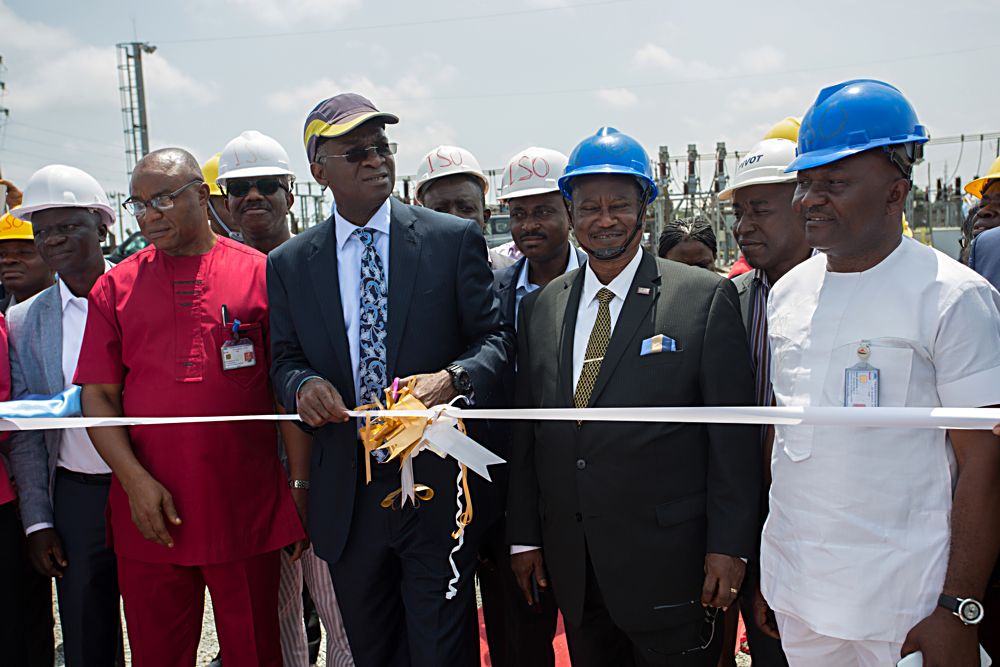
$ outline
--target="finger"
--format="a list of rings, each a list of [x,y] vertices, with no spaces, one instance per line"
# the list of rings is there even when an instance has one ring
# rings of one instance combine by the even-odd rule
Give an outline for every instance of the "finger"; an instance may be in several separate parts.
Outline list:
[[[703,584],[703,588],[701,596],[701,604],[706,607],[711,605],[711,603],[715,598],[718,585],[718,577],[712,573],[707,573]]]
[[[765,623],[759,626],[766,635],[772,638],[780,641],[781,637],[775,620],[765,618]]]
[[[158,506],[155,511],[148,516],[148,520],[149,528],[153,536],[153,541],[168,547],[173,547],[173,541],[165,524],[163,514]]]
[[[901,657],[903,657],[920,649],[919,644],[910,633],[908,633],[901,648]]]
[[[173,525],[180,525],[182,522],[175,507],[172,497],[169,493],[165,493],[162,503],[163,512],[169,522]]]
[[[717,578],[717,584],[714,595],[707,606],[719,608],[726,611],[735,597],[730,590],[730,579],[726,576],[722,576]]]
[[[530,570],[526,571],[521,568],[516,568],[514,571],[516,581],[528,605],[534,604],[533,603],[531,587],[529,578],[531,574]]]
[[[304,541],[300,540],[294,544],[294,547],[292,553],[289,557],[289,562],[294,562],[298,561],[301,557],[303,553],[304,549],[303,544]]]
[[[331,413],[331,417],[342,422],[346,421],[350,418],[347,413],[348,409],[341,395],[335,391],[333,393],[333,405]]]
[[[313,401],[309,400],[301,400],[298,406],[298,413],[301,420],[311,427],[318,428],[324,424],[325,420],[315,405]]]
[[[535,580],[540,588],[548,588],[547,580],[543,564],[540,559],[535,566],[533,572]]]
[[[32,564],[36,571],[45,576],[50,577],[54,577],[59,576],[59,572],[55,567],[47,551],[35,552],[33,551],[31,555]]]
[[[68,566],[68,562],[63,552],[60,540],[55,538],[52,545],[51,550],[53,560],[58,564],[60,568],[64,568]],[[63,575],[60,571],[59,576]]]

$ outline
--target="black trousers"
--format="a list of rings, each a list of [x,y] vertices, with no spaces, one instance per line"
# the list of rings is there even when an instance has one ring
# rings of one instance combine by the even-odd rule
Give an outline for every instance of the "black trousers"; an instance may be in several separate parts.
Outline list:
[[[475,608],[474,570],[477,560],[478,544],[467,540],[454,558],[461,576],[454,599],[445,598],[453,574],[447,557],[457,542],[449,537],[455,525],[421,526],[421,511],[408,503],[403,509],[387,509],[379,506],[384,497],[400,486],[398,467],[372,465],[372,484],[365,485],[363,461],[358,463],[359,476],[349,537],[343,555],[329,567],[356,667],[462,667],[479,664],[478,652],[473,652],[468,639],[469,610]]]
[[[4,591],[0,597],[0,666],[51,667],[54,663],[55,655],[52,606],[52,590],[50,578],[36,572],[27,559],[25,538],[15,501],[0,506],[0,590]]]
[[[510,565],[510,551],[506,538],[506,521],[500,518],[487,532],[481,552],[482,558],[477,570],[491,663],[495,667],[553,667],[555,659],[552,643],[555,635],[558,610],[551,589],[541,593],[539,605],[532,606],[527,603],[517,583]],[[478,622],[476,636],[478,646]]]
[[[779,641],[763,633],[755,622],[753,607],[753,587],[744,584],[739,601],[739,605],[747,631],[748,643],[753,667],[789,667]]]
[[[61,541],[68,564],[61,579],[56,579],[66,667],[124,664],[119,592],[115,554],[106,543],[105,509],[110,486],[110,476],[85,475],[58,468],[56,474],[53,506],[56,531]]]
[[[615,624],[607,609],[588,554],[586,566],[586,582],[583,619],[579,625],[573,625],[564,618],[568,647],[573,667],[645,667],[649,666],[682,667],[716,667],[721,652],[723,635],[723,620],[720,612],[714,624],[702,620],[695,624],[668,628],[654,632],[628,633]]]

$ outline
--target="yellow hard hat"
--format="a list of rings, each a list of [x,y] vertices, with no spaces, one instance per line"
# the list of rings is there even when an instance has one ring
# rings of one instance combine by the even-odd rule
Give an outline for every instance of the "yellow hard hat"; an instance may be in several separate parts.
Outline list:
[[[14,216],[12,210],[0,216],[0,241],[16,240],[33,241],[33,229],[31,223]]]
[[[965,191],[974,196],[981,199],[989,181],[996,179],[1000,179],[1000,156],[990,166],[986,175],[970,182],[964,187]]]
[[[800,119],[795,117],[790,116],[777,123],[764,135],[763,139],[773,139],[777,138],[784,139],[797,143],[799,130],[801,123]]]
[[[221,152],[214,155],[202,165],[202,172],[204,180],[209,186],[211,195],[224,196],[217,183],[217,179],[219,171],[219,163]]]
[[[908,224],[906,216],[904,211],[902,218],[902,231],[903,235],[913,239],[913,234],[912,230]]]

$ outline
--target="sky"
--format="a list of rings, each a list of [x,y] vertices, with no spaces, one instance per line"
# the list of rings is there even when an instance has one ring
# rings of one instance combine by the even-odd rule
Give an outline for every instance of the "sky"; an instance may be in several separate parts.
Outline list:
[[[86,169],[110,191],[128,192],[114,44],[142,40],[158,47],[144,59],[151,148],[181,145],[203,162],[243,130],[256,129],[277,139],[286,148],[299,181],[310,179],[302,141],[303,119],[318,101],[340,92],[357,91],[402,119],[388,134],[398,143],[397,176],[413,174],[421,157],[439,144],[461,145],[477,156],[484,169],[501,169],[515,152],[532,144],[570,152],[577,142],[607,124],[637,137],[654,157],[660,145],[682,159],[690,143],[709,155],[724,140],[730,153],[747,150],[778,119],[803,115],[822,87],[851,78],[880,78],[902,89],[933,137],[1000,132],[1000,89],[992,75],[1000,52],[1000,3],[994,0],[787,2],[636,0],[376,1],[348,0],[182,0],[155,3],[136,0],[0,0],[0,45],[9,117],[0,136],[0,166],[3,176],[21,184],[39,167],[56,161]],[[970,142],[929,148],[915,179],[960,176],[964,182],[983,172],[997,154],[997,143]],[[711,163],[701,164],[703,181],[711,179]]]

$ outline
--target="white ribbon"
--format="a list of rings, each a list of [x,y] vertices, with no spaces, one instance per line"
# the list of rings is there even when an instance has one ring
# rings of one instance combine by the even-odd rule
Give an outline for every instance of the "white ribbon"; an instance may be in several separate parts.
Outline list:
[[[437,406],[426,410],[348,411],[350,417],[378,416],[435,418],[439,415],[454,419],[533,420],[758,424],[866,427],[990,430],[1000,422],[1000,408],[906,408],[784,407],[699,407],[619,408],[499,409],[462,409],[446,406]],[[0,431],[38,430],[167,424],[211,423],[245,421],[295,421],[298,415],[265,415],[89,418],[85,417],[62,418],[34,417],[0,418]]]

